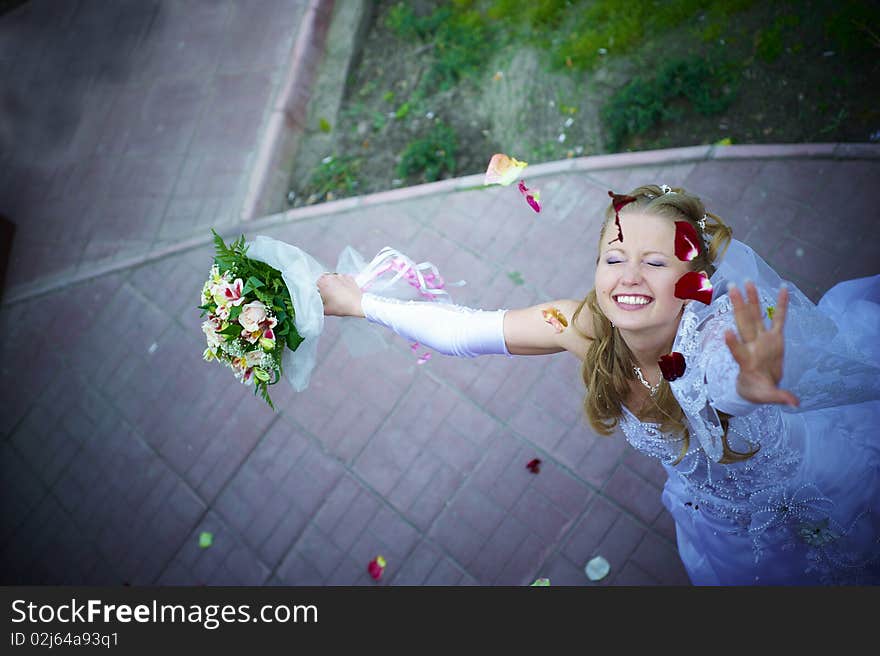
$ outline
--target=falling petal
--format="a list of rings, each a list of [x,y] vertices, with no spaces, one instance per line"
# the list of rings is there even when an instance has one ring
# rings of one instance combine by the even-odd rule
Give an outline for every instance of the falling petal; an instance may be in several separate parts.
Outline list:
[[[536,458],[527,463],[526,468],[532,473],[537,475],[540,471],[540,466],[542,461]]]
[[[689,222],[683,221],[675,221],[675,243],[674,247],[676,256],[679,260],[689,262],[696,258],[700,253],[700,240],[695,229]]]
[[[431,357],[431,354],[428,352],[424,352],[422,356],[418,358],[417,363],[419,365],[421,365],[428,361]]]
[[[209,532],[201,532],[199,538],[199,546],[202,548],[207,548],[211,546],[213,542],[213,534]]]
[[[561,333],[569,325],[566,318],[555,306],[547,309],[542,310],[543,320],[553,326],[557,333]]]
[[[588,578],[592,581],[598,581],[604,578],[610,572],[610,566],[607,560],[600,556],[596,556],[588,562],[585,568],[585,572]]]
[[[539,201],[540,197],[538,189],[529,190],[524,183],[525,182],[521,180],[518,185],[518,189],[525,198],[530,207],[536,212],[540,212],[541,208]]]
[[[686,369],[686,365],[684,357],[680,352],[673,352],[669,354],[661,356],[658,362],[660,368],[663,376],[668,381],[673,381],[683,376]]]
[[[693,299],[708,305],[711,304],[713,288],[709,278],[702,272],[692,272],[687,273],[680,277],[676,283],[674,292],[676,297],[682,299]]]
[[[537,578],[529,587],[546,587],[550,586],[550,578]]]
[[[492,156],[485,175],[484,182],[485,185],[498,184],[503,186],[507,186],[513,183],[527,166],[526,162],[520,161],[499,153]]]
[[[374,580],[379,580],[381,577],[386,566],[386,560],[380,555],[368,563],[368,572]]]
[[[539,198],[537,195],[527,194],[525,197],[528,204],[536,213],[540,213],[541,209],[541,206],[539,202]]]

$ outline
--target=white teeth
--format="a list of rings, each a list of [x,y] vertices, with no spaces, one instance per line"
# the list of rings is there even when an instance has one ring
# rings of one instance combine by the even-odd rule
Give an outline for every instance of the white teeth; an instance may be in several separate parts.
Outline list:
[[[644,305],[649,304],[650,300],[646,298],[638,296],[624,296],[622,295],[617,297],[617,302],[630,305]]]

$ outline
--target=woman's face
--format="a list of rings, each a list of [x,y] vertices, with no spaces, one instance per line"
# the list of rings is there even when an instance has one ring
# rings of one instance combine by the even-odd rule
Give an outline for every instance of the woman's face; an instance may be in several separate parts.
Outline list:
[[[674,296],[675,281],[690,270],[688,263],[677,259],[674,250],[675,227],[673,220],[658,215],[621,211],[619,218],[624,239],[607,243],[617,237],[617,228],[613,220],[609,223],[602,237],[595,278],[596,293],[599,305],[609,320],[619,329],[642,333],[677,324],[685,301]]]

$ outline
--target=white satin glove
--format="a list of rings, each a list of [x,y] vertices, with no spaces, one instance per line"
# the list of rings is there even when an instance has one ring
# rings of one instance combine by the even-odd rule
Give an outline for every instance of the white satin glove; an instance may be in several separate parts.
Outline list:
[[[485,311],[455,305],[420,301],[405,301],[364,293],[362,297],[362,309],[367,321],[387,327],[408,340],[418,342],[443,354],[471,358],[481,355],[496,354],[510,355],[504,339],[503,318],[506,310]]]

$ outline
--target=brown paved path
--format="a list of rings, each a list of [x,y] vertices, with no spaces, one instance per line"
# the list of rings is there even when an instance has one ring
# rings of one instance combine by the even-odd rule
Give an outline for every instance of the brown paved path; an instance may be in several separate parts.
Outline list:
[[[621,437],[596,438],[580,415],[577,362],[569,356],[460,360],[437,355],[421,367],[399,337],[384,354],[354,360],[340,341],[338,322],[328,321],[310,388],[298,395],[283,383],[272,393],[281,412],[276,415],[215,366],[200,360],[204,346],[196,303],[211,260],[207,218],[196,223],[200,244],[162,233],[179,190],[205,184],[208,169],[230,159],[245,177],[253,122],[235,119],[229,142],[212,111],[162,76],[166,72],[213,62],[198,99],[231,85],[242,98],[275,75],[246,67],[279,58],[241,36],[245,64],[214,48],[211,29],[231,35],[233,3],[190,4],[205,11],[202,21],[184,20],[195,31],[192,55],[178,60],[175,48],[149,46],[156,24],[176,35],[175,3],[159,3],[153,11],[119,13],[120,60],[150,62],[149,75],[128,67],[116,72],[113,94],[93,77],[83,98],[83,117],[105,116],[88,130],[95,153],[71,162],[70,147],[51,150],[39,124],[28,137],[30,146],[4,155],[4,207],[20,221],[5,302],[0,311],[2,374],[0,445],[2,516],[0,543],[3,583],[168,584],[372,584],[365,564],[379,552],[388,560],[385,584],[524,584],[545,575],[555,584],[588,584],[581,567],[595,553],[607,557],[613,569],[604,585],[687,583],[675,550],[673,524],[658,500],[665,473],[656,463],[633,452]],[[880,151],[876,146],[825,146],[698,148],[561,162],[530,168],[529,184],[541,188],[546,208],[536,217],[513,189],[454,191],[475,182],[465,179],[305,209],[236,226],[250,238],[262,233],[298,244],[330,266],[348,242],[368,256],[387,244],[437,264],[448,280],[465,278],[469,285],[454,292],[456,302],[486,308],[521,306],[552,298],[584,295],[591,287],[599,218],[609,188],[623,191],[645,182],[680,184],[697,193],[764,257],[815,300],[837,280],[878,273],[878,213],[871,192],[880,181]],[[72,72],[99,69],[85,45],[53,60],[49,24],[28,34],[35,72],[48,65],[45,86],[71,77],[52,66],[62,60]],[[179,138],[156,137],[142,114],[111,109],[147,88],[163,96],[155,111],[173,114],[199,104],[197,119],[171,119]],[[73,42],[88,43],[90,3],[76,3],[79,10],[59,19]],[[199,187],[198,203],[222,207],[233,201],[241,187]],[[108,265],[102,247],[126,249],[142,242],[140,265]],[[10,62],[11,19],[0,18],[0,53]],[[87,206],[113,217],[113,233],[97,229]],[[144,219],[158,202],[167,211],[146,237]],[[23,286],[49,269],[59,273],[36,293]],[[83,166],[105,167],[120,178],[79,177]],[[206,530],[215,534],[213,547],[200,550],[197,535]],[[523,467],[534,456],[546,463],[536,477]],[[137,143],[153,144],[149,155],[135,155]],[[41,2],[27,25],[42,25]],[[77,263],[75,270],[57,266],[56,258]],[[57,174],[63,161],[72,173]],[[521,286],[507,274],[520,272]]]

